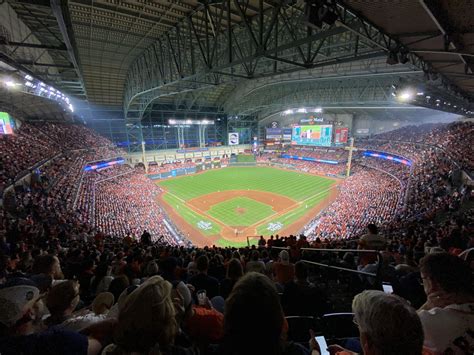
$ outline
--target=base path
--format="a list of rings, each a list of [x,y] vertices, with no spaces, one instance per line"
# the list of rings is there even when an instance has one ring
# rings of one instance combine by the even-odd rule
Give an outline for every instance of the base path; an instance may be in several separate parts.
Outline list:
[[[213,205],[230,200],[237,197],[245,197],[269,205],[276,212],[280,212],[298,203],[294,200],[285,196],[280,195],[268,192],[252,190],[231,190],[229,191],[215,192],[197,197],[186,202],[188,206],[196,210],[204,212],[208,211]]]
[[[211,245],[221,238],[231,241],[240,242],[245,242],[248,236],[257,236],[256,227],[267,220],[272,220],[282,216],[294,208],[298,207],[301,203],[285,196],[267,192],[251,190],[230,190],[203,195],[185,202],[187,206],[196,212],[205,216],[221,227],[221,235],[204,236],[196,227],[191,225],[168,204],[163,199],[161,194],[157,200],[164,207],[168,214],[175,224],[183,233],[187,237],[197,246],[202,246]],[[206,213],[214,205],[237,197],[246,197],[271,206],[275,213],[251,226],[229,226],[224,224]],[[302,217],[288,226],[274,233],[275,234],[285,235],[296,234],[322,210],[332,203],[336,198],[338,194],[337,184],[341,181],[333,178],[337,182],[330,189],[327,197],[305,213]],[[237,213],[242,212],[237,209]]]
[[[178,227],[180,232],[188,239],[192,241],[194,245],[201,247],[214,244],[220,237],[219,235],[209,236],[204,235],[191,225],[166,202],[163,198],[163,194],[160,194],[158,198],[159,203],[166,211],[166,212],[175,225]]]

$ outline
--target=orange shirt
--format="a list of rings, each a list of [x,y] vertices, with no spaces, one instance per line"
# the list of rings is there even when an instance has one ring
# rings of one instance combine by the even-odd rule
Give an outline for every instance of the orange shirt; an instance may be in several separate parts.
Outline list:
[[[294,279],[295,272],[294,265],[295,264],[284,264],[280,262],[275,262],[273,266],[273,271],[275,276],[275,280],[280,283],[283,284],[288,282]]]
[[[218,341],[223,338],[224,318],[223,314],[214,309],[193,306],[194,314],[186,323],[188,330],[190,336],[196,339],[201,339],[205,341],[214,342]]]

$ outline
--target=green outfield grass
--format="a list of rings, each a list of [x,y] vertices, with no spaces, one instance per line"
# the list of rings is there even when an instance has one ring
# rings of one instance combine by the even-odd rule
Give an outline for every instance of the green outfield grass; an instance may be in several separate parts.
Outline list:
[[[239,154],[238,156],[237,154],[237,162],[255,162],[256,160],[254,155]]]
[[[217,219],[228,226],[249,226],[275,213],[270,206],[245,197],[238,197],[213,205],[207,212],[207,214]],[[243,209],[239,213],[238,209]]]
[[[258,234],[265,235],[277,234],[279,230],[286,228],[303,216],[313,207],[328,196],[330,187],[336,182],[327,178],[291,171],[282,170],[268,167],[230,167],[222,169],[212,170],[199,174],[161,181],[157,183],[168,191],[164,198],[187,222],[199,230],[205,235],[218,235],[221,230],[220,225],[211,219],[218,220],[227,226],[248,226],[263,221],[257,228]],[[253,190],[270,192],[288,197],[299,202],[299,206],[279,217],[271,218],[274,212],[270,206],[245,197],[236,197],[213,206],[205,214],[197,213],[185,205],[185,201],[214,192],[232,190]],[[221,246],[239,246],[247,244],[242,242],[232,242],[221,238],[215,243]],[[238,207],[246,210],[237,212]]]
[[[166,180],[160,181],[157,183],[176,196],[186,201],[193,198],[214,192],[230,190],[251,190],[266,191],[283,195],[296,200],[301,201],[329,188],[335,182],[327,178],[295,172],[266,167],[230,167],[228,168],[212,170],[200,174]]]

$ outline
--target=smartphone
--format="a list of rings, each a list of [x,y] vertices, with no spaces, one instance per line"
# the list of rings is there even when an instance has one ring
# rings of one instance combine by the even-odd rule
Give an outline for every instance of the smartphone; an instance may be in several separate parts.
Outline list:
[[[391,284],[387,283],[383,283],[382,288],[383,286],[383,290],[385,293],[392,294],[393,292],[393,288]]]
[[[320,354],[323,355],[330,355],[330,352],[327,350],[328,346],[326,340],[324,336],[316,336],[315,339],[318,344],[320,348]]]
[[[206,290],[198,290],[196,294],[197,296],[199,306],[200,305],[205,305],[206,295]]]

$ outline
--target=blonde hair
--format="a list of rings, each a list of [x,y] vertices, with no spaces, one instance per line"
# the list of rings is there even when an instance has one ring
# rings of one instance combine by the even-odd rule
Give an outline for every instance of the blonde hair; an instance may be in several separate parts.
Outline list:
[[[119,311],[118,322],[114,332],[114,341],[118,349],[127,352],[160,353],[159,349],[164,350],[173,344],[175,336],[178,330],[178,325],[175,319],[175,311],[171,295],[172,285],[159,276],[153,276],[147,280],[139,287],[127,296]],[[116,354],[122,351],[115,351]]]

